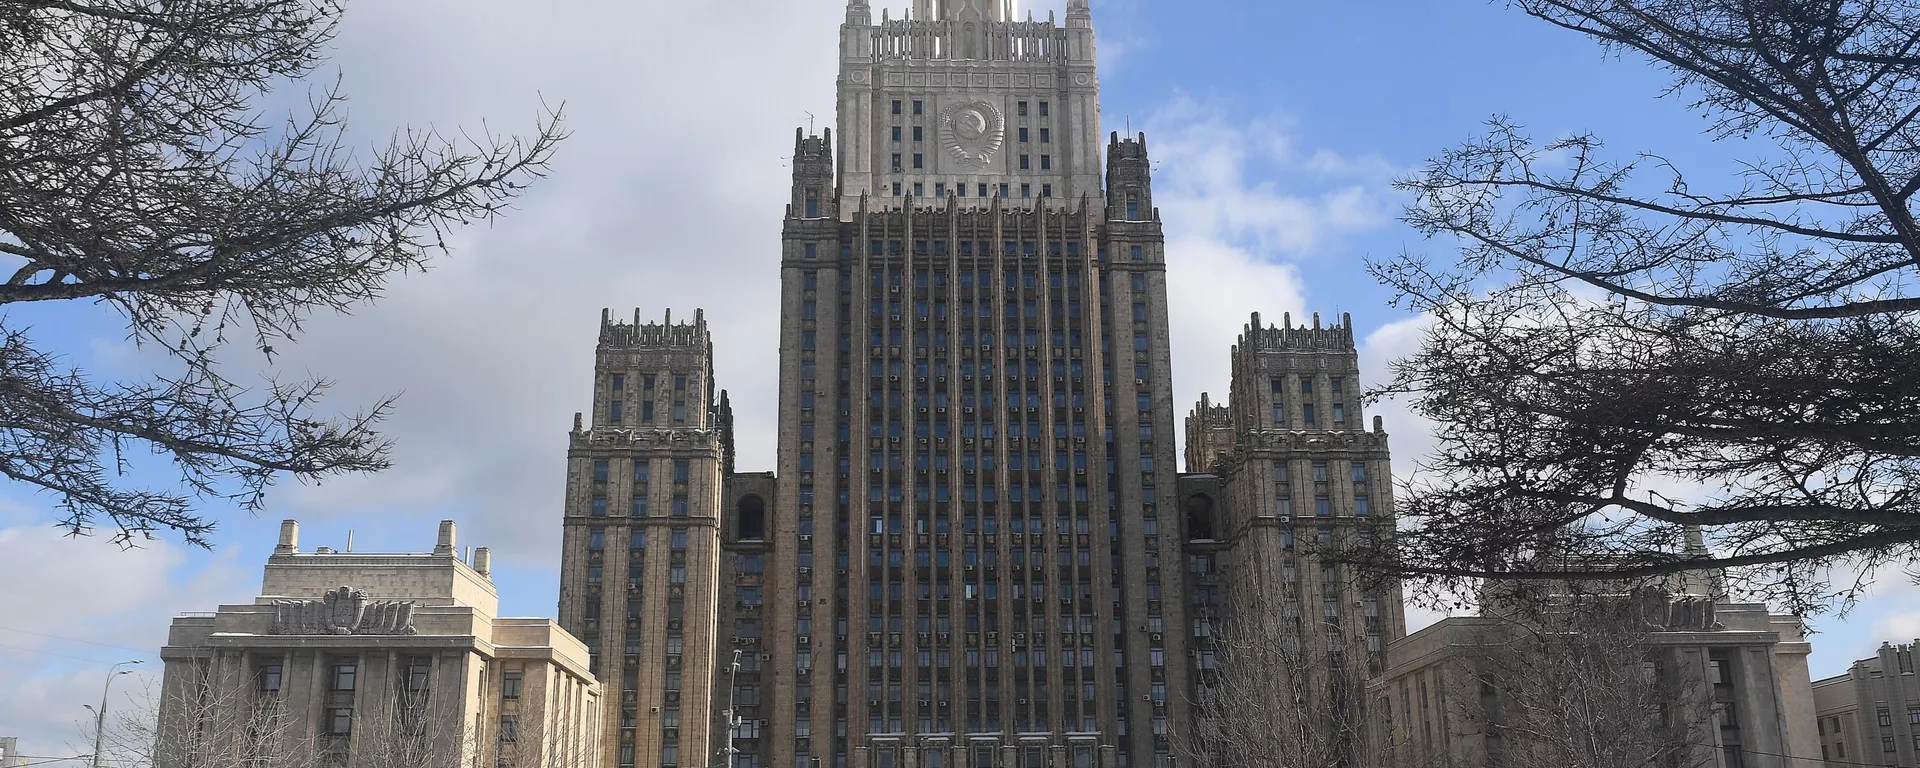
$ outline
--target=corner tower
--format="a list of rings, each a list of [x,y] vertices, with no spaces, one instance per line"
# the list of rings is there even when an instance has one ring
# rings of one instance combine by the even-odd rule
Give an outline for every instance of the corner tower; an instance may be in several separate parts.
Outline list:
[[[559,612],[561,624],[587,645],[594,673],[602,683],[607,703],[598,750],[603,768],[707,765],[721,737],[710,733],[709,712],[714,709],[716,635],[723,470],[732,453],[723,394],[714,389],[711,339],[702,312],[690,323],[644,323],[637,311],[629,324],[603,312],[597,345],[591,417],[577,414],[569,438]]]

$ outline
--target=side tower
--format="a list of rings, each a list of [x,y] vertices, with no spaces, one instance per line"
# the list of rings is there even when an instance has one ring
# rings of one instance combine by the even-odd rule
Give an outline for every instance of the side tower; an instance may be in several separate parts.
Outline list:
[[[1288,316],[1280,327],[1263,327],[1257,312],[1232,351],[1231,394],[1224,410],[1211,406],[1207,398],[1189,419],[1190,435],[1199,435],[1192,457],[1218,476],[1216,492],[1195,490],[1184,500],[1192,559],[1203,583],[1217,572],[1218,591],[1196,587],[1198,611],[1219,618],[1219,626],[1196,630],[1196,636],[1256,632],[1263,642],[1281,642],[1298,660],[1298,684],[1325,715],[1330,743],[1350,758],[1364,747],[1366,682],[1385,669],[1385,645],[1405,635],[1404,610],[1399,586],[1370,584],[1328,556],[1340,546],[1393,531],[1389,441],[1379,417],[1366,429],[1358,360],[1350,316],[1334,327],[1323,327],[1317,314],[1311,326],[1295,327]],[[1206,685],[1212,675],[1279,674],[1276,670],[1211,669],[1203,662],[1199,684]],[[1233,441],[1223,447],[1219,422]],[[1203,643],[1198,653],[1204,660],[1214,654]]]
[[[1212,474],[1219,460],[1233,452],[1236,438],[1229,406],[1212,403],[1209,394],[1203,393],[1193,412],[1186,418],[1186,443],[1185,472],[1195,474]]]
[[[713,388],[711,336],[700,312],[691,324],[657,323],[619,322],[603,311],[596,357],[591,420],[577,414],[569,442],[560,602],[560,623],[588,645],[595,674],[604,684],[609,702],[600,749],[606,767],[706,766],[722,738],[710,733],[716,668],[731,660],[715,658],[723,468],[732,451],[720,394]]]

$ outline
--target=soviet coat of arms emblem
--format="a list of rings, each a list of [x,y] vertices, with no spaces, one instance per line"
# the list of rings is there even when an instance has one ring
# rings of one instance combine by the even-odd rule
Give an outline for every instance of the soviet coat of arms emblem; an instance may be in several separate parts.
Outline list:
[[[319,600],[275,600],[274,605],[276,614],[273,634],[290,635],[412,635],[417,633],[413,625],[414,601],[371,601],[362,591],[343,586],[336,590],[330,590]]]
[[[947,106],[941,116],[942,143],[953,158],[964,166],[984,168],[1004,144],[1005,118],[1001,111],[988,102],[975,100],[954,103]]]

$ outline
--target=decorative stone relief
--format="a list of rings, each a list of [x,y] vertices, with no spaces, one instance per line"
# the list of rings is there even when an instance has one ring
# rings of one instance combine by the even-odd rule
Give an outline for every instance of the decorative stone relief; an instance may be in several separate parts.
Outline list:
[[[1657,588],[1645,588],[1637,591],[1628,598],[1635,602],[1649,627],[1666,631],[1716,631],[1725,628],[1717,619],[1715,600],[1709,597],[1686,595],[1676,596]]]
[[[986,101],[961,101],[950,105],[944,111],[941,118],[941,139],[948,152],[961,164],[983,169],[1001,148],[1005,137],[1005,117],[1001,111]]]
[[[417,635],[412,623],[415,602],[411,601],[370,601],[362,591],[343,586],[336,590],[328,591],[321,600],[275,600],[276,613],[273,635]]]

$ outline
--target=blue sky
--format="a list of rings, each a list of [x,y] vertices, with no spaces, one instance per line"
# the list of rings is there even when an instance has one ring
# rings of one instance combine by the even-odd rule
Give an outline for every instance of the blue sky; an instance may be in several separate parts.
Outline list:
[[[400,280],[383,303],[346,318],[320,318],[278,363],[281,373],[319,372],[337,380],[336,406],[346,411],[386,394],[404,394],[388,431],[399,440],[398,467],[388,475],[281,489],[257,518],[215,509],[223,524],[211,553],[160,541],[135,553],[57,535],[47,497],[0,485],[0,649],[0,734],[20,734],[29,754],[78,754],[80,704],[96,697],[105,662],[153,654],[173,613],[252,599],[279,518],[301,518],[304,544],[343,546],[351,528],[359,550],[425,550],[439,518],[460,520],[463,544],[492,546],[504,612],[548,616],[554,610],[564,438],[572,413],[585,405],[598,309],[690,312],[704,306],[716,329],[720,378],[740,412],[743,470],[771,466],[774,264],[792,132],[812,112],[829,125],[839,0],[761,0],[727,3],[603,0],[364,0],[351,4],[334,61],[352,98],[354,139],[369,143],[399,124],[527,129],[544,100],[567,103],[573,133],[548,179],[499,224],[462,231],[431,273]],[[1543,138],[1590,130],[1621,154],[1655,149],[1706,175],[1759,148],[1713,144],[1683,100],[1658,98],[1666,80],[1635,58],[1612,59],[1591,43],[1484,0],[1381,0],[1342,3],[1094,0],[1107,130],[1147,131],[1169,240],[1177,393],[1183,402],[1225,388],[1226,349],[1250,312],[1351,312],[1367,342],[1363,355],[1374,376],[1416,340],[1417,320],[1387,306],[1388,295],[1364,274],[1363,260],[1412,248],[1444,253],[1399,225],[1391,181],[1505,113]],[[1890,572],[1882,589],[1845,619],[1816,621],[1814,675],[1834,675],[1882,642],[1920,636],[1920,591]],[[81,306],[14,310],[7,323],[31,322],[44,342],[96,374],[140,370],[113,318]],[[1402,472],[1430,447],[1423,427],[1392,405],[1383,408]]]

